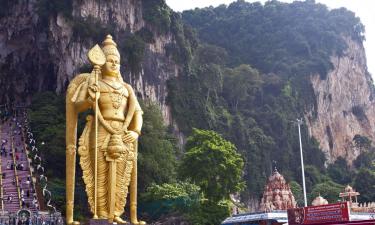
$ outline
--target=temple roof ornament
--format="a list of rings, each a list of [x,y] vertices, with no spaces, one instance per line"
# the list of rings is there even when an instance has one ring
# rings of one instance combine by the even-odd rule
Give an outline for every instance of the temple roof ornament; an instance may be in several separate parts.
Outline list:
[[[289,184],[287,184],[283,176],[278,172],[276,167],[273,173],[268,179],[268,181],[264,189],[263,195],[260,206],[260,210],[268,212],[275,210],[284,210],[297,207],[297,205],[293,194],[291,191]]]
[[[318,196],[313,200],[312,204],[313,206],[326,205],[328,204],[328,201],[325,199],[319,194],[319,196]]]

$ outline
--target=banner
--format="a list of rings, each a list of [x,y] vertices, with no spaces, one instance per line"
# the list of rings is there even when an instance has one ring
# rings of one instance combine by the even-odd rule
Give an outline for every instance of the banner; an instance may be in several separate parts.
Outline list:
[[[330,222],[342,222],[349,221],[349,210],[347,201],[342,203],[338,203],[318,206],[312,206],[300,208],[288,209],[287,211],[288,217],[288,221],[289,225],[313,224],[325,223]]]

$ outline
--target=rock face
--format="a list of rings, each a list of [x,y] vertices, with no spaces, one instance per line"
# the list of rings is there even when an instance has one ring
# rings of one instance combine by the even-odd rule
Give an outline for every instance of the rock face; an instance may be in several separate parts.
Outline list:
[[[340,156],[344,158],[350,163],[360,154],[360,150],[354,146],[353,137],[357,134],[368,137],[374,141],[375,139],[375,110],[374,89],[373,82],[370,75],[367,71],[365,51],[362,45],[357,42],[347,38],[348,48],[342,57],[334,56],[330,58],[335,68],[327,75],[325,80],[320,79],[319,75],[311,76],[311,81],[316,98],[317,108],[315,108],[316,116],[311,111],[306,117],[310,134],[320,142],[320,146],[326,155],[328,163],[332,163]]]
[[[144,45],[144,55],[139,69],[133,72],[125,66],[126,56],[123,56],[121,69],[124,80],[130,83],[135,89],[139,97],[159,102],[166,123],[171,125],[172,121],[169,108],[166,103],[167,89],[166,81],[170,78],[179,75],[182,68],[169,57],[166,51],[166,46],[176,43],[176,37],[168,32],[162,34],[144,20],[141,0],[100,1],[96,0],[73,0],[70,19],[63,13],[50,13],[46,16],[42,16],[38,11],[38,2],[49,2],[47,1],[31,0],[27,1],[8,1],[7,10],[0,10],[0,87],[0,104],[30,101],[32,93],[48,90],[63,93],[71,79],[80,72],[89,72],[87,56],[87,52],[97,41],[76,35],[73,24],[77,22],[76,18],[83,20],[96,20],[105,27],[113,27],[113,33],[119,46],[126,42],[124,33],[134,33],[145,27],[153,33],[153,41]],[[316,97],[317,108],[305,115],[310,134],[320,142],[320,146],[326,154],[328,163],[332,163],[337,157],[341,156],[351,162],[360,154],[360,150],[354,147],[352,140],[356,134],[363,135],[375,140],[375,135],[373,131],[375,127],[374,90],[371,78],[367,71],[365,53],[362,45],[348,38],[348,50],[341,57],[333,56],[332,61],[334,68],[323,81],[318,75],[311,76],[311,81]]]
[[[33,0],[27,1],[11,1],[9,8],[2,16],[0,13],[0,84],[2,88],[0,92],[0,99],[2,103],[30,101],[30,95],[35,92],[48,90],[63,93],[71,79],[81,71],[84,66],[88,68],[83,72],[90,72],[86,55],[88,51],[96,42],[90,39],[84,39],[74,34],[74,28],[72,24],[76,22],[76,17],[82,20],[94,18],[104,26],[112,26],[115,37],[124,37],[123,33],[133,33],[145,27],[152,31],[153,27],[144,21],[142,13],[142,1],[136,0],[103,1],[91,0],[73,0],[71,13],[72,19],[67,19],[63,13],[52,14],[43,18],[38,12],[38,0]],[[126,69],[123,62],[121,69],[123,78],[134,87],[139,97],[159,102],[166,122],[171,123],[170,113],[166,103],[166,82],[170,77],[177,76],[181,69],[171,58],[166,55],[165,46],[176,41],[174,36],[167,32],[163,34],[154,33],[153,43],[146,43],[144,50],[144,56],[138,71],[132,72]],[[114,40],[120,45],[124,40]]]

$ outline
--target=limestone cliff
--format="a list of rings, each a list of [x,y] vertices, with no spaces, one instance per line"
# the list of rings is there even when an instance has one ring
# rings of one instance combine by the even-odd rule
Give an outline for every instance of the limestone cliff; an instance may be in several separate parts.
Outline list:
[[[30,101],[30,95],[38,91],[47,90],[63,93],[71,79],[80,72],[89,72],[87,52],[98,40],[76,33],[81,32],[76,25],[80,23],[92,25],[101,25],[96,27],[98,32],[108,27],[120,47],[130,35],[144,28],[151,30],[153,34],[153,40],[142,46],[143,57],[137,70],[131,70],[127,68],[129,60],[127,55],[123,55],[121,69],[124,80],[132,84],[140,97],[147,98],[160,103],[165,120],[168,124],[172,120],[166,103],[166,82],[170,77],[177,76],[181,70],[181,66],[175,63],[166,53],[166,46],[177,41],[171,32],[156,32],[154,27],[143,20],[142,1],[138,0],[103,1],[91,0],[72,0],[62,4],[69,9],[51,11],[49,1],[28,0],[30,1],[10,1],[8,9],[0,15],[0,84],[2,88],[0,92],[1,103]],[[104,33],[99,36],[104,37]]]
[[[329,72],[326,79],[320,79],[319,75],[314,75],[310,77],[316,98],[316,102],[315,115],[311,112],[306,116],[308,124],[309,132],[320,142],[320,146],[326,155],[328,163],[332,163],[340,156],[346,159],[350,163],[360,154],[360,150],[354,146],[353,137],[357,134],[368,137],[374,141],[375,137],[374,131],[375,127],[375,110],[374,89],[373,82],[370,75],[367,71],[365,51],[362,45],[352,39],[346,38],[348,47],[342,56],[332,56],[331,59],[334,69]]]
[[[175,56],[167,50],[178,43],[176,33],[169,30],[162,32],[145,18],[143,1],[139,0],[100,1],[96,0],[71,0],[63,1],[29,0],[27,1],[6,1],[8,5],[0,10],[0,87],[0,103],[30,101],[31,95],[36,92],[46,90],[62,93],[71,79],[80,72],[89,71],[86,53],[93,45],[104,38],[104,31],[112,32],[120,48],[125,45],[132,34],[146,30],[152,34],[152,41],[144,41],[144,46],[139,46],[142,50],[142,57],[136,70],[131,68],[131,53],[123,54],[121,71],[125,81],[131,83],[140,97],[159,102],[166,122],[170,124],[172,121],[169,108],[166,103],[167,89],[166,83],[169,78],[180,75],[183,67],[175,62]],[[371,78],[367,71],[365,54],[362,44],[347,38],[348,48],[342,56],[332,56],[331,60],[334,66],[325,79],[320,79],[319,75],[314,75],[310,78],[316,97],[316,108],[305,115],[310,134],[320,142],[320,146],[326,154],[329,163],[334,161],[337,157],[342,156],[350,162],[360,154],[359,149],[355,148],[352,142],[354,135],[359,134],[375,139],[373,132],[375,126],[374,97],[374,90]],[[66,9],[62,10],[51,7],[52,2],[64,2]]]

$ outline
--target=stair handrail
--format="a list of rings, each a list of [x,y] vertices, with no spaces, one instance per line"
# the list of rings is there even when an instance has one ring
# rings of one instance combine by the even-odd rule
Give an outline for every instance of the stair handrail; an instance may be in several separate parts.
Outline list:
[[[1,188],[0,192],[1,204],[1,209],[4,213],[4,200],[3,196],[4,198],[3,190],[4,186],[3,188],[3,182],[2,165],[1,167],[2,163],[2,159],[1,158],[3,157],[0,157],[0,175],[1,173],[0,180],[0,184]],[[3,125],[1,123],[0,125],[0,141],[2,138],[2,129]]]
[[[25,130],[23,128],[21,134],[22,132],[23,142],[23,148],[26,155],[26,157],[27,161],[26,159],[28,165],[28,169],[30,177],[30,182],[32,183],[33,187],[33,189],[37,195],[37,193],[36,188],[33,178],[33,174],[31,170],[32,165],[30,164],[29,153],[30,153],[27,147],[26,147],[27,145],[25,143],[26,139],[25,136],[25,132],[24,134]],[[38,202],[38,205],[40,205],[40,202]],[[38,195],[37,198],[37,202],[39,198],[38,199]]]
[[[44,174],[44,167],[42,167],[41,160],[40,156],[38,156],[40,163],[37,165],[41,167],[43,172],[42,173],[39,178],[39,183],[41,184],[42,177],[43,179],[44,177],[45,184],[43,187],[41,186],[42,190],[42,194],[44,199],[43,200],[48,202],[46,204],[47,207],[52,208],[56,213],[56,207],[51,204],[52,198],[52,194],[47,188],[47,178]],[[28,112],[24,111],[24,119],[25,119],[24,123],[27,124],[28,124],[28,118],[27,113]],[[46,194],[47,192],[49,196],[48,200],[47,200]],[[36,170],[37,174],[39,172],[38,167]],[[28,137],[30,140],[30,145],[31,143],[31,139],[32,138]],[[30,132],[30,127],[28,127],[28,131]],[[35,138],[34,140],[34,146],[35,144]],[[35,154],[38,154],[38,150],[37,153]],[[35,160],[35,157],[34,158]]]
[[[14,133],[13,128],[14,124],[12,124],[11,129],[11,147],[12,151],[13,165],[14,165],[13,167],[15,175],[15,179],[18,195],[19,203],[21,209],[22,207],[21,196],[19,183],[17,170],[16,165],[15,155],[14,144]]]

